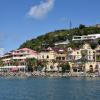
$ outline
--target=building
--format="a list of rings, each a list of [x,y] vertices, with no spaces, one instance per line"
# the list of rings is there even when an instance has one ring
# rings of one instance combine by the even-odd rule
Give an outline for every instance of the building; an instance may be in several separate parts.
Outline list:
[[[61,42],[57,42],[56,41],[55,46],[58,45],[66,45],[70,43],[68,39],[65,41]]]
[[[100,46],[99,44],[95,50],[95,61],[96,65],[95,63],[95,69],[99,71],[100,73]]]
[[[48,60],[48,61],[56,59],[55,58],[55,51],[50,47],[47,48],[42,50],[39,54],[38,59],[43,60]]]
[[[95,27],[100,28],[100,24],[96,24]]]
[[[100,34],[90,34],[92,35],[88,35],[78,36],[73,36],[72,42],[73,41],[77,41],[90,40],[94,40],[100,38]]]
[[[95,25],[89,27],[93,27],[100,28],[100,24],[97,24]]]
[[[85,69],[87,71],[91,70],[90,69],[90,67],[89,66],[95,62],[95,50],[92,50],[89,44],[84,44],[82,48],[73,50],[72,48],[68,48],[67,53],[67,61],[69,61],[73,71],[83,71]],[[83,65],[84,63],[84,67],[83,69]]]
[[[4,63],[4,67],[2,68],[10,68],[14,67],[15,69],[16,66],[17,65],[13,66],[15,65],[12,65],[12,61],[17,61],[18,63],[17,69],[18,67],[21,68],[25,68],[26,66],[26,59],[29,58],[36,58],[37,60],[38,53],[36,51],[26,48],[22,48],[20,49],[11,51],[3,55],[1,58]]]
[[[96,62],[100,62],[100,46],[99,44],[95,50],[95,52]]]
[[[47,47],[49,48],[44,49],[39,53],[38,60],[45,61],[47,61],[47,63],[45,67],[46,67],[46,72],[47,71],[53,71],[58,69],[56,68],[53,61],[55,61],[56,57],[56,53],[51,47]],[[45,68],[43,69],[44,71],[45,69]]]
[[[74,55],[73,54],[74,50],[70,47],[66,49],[68,50],[67,51],[66,60],[70,62],[74,60]]]
[[[65,62],[66,60],[66,53],[64,49],[60,48],[53,48],[49,47],[45,49],[40,52],[39,55],[38,59],[43,60],[44,60],[48,61],[47,68],[46,70],[49,71],[56,71],[59,69],[57,67],[60,62]]]
[[[56,50],[55,48],[56,56],[56,61],[61,62],[66,62],[66,50],[65,50],[61,48],[57,48]]]

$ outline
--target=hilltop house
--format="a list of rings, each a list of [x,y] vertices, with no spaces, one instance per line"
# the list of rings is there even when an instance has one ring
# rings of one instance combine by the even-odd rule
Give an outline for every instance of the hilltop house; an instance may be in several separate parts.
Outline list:
[[[78,36],[73,36],[73,37],[72,41],[76,41],[89,40],[94,40],[100,38],[100,34],[90,34],[92,35],[88,35]]]

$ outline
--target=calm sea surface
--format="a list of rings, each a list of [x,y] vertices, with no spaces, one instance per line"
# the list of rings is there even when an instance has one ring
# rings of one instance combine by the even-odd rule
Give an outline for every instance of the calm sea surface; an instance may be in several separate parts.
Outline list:
[[[89,78],[85,79],[79,78],[41,78],[37,77],[39,78],[35,78],[17,79],[5,79],[1,78],[0,81],[0,100],[100,100],[100,78]]]

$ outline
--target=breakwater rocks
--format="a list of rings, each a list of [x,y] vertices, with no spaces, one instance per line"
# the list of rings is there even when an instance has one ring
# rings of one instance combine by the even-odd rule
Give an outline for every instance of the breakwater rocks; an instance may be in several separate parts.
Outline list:
[[[6,78],[15,77],[22,78],[31,76],[31,73],[21,72],[0,72],[0,77],[8,77]]]
[[[33,72],[0,72],[0,77],[5,77],[9,78],[13,77],[22,78],[32,77],[36,76],[43,77],[98,77],[100,76],[92,73],[92,74],[85,73],[87,74],[81,73],[65,73],[51,72],[43,72],[35,71]]]

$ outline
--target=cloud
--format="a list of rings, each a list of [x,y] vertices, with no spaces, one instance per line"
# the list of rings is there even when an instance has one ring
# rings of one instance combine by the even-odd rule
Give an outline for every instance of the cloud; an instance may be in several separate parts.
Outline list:
[[[28,17],[29,16],[36,19],[41,19],[45,17],[48,13],[51,9],[52,11],[52,9],[54,5],[54,1],[56,0],[45,0],[45,2],[40,2],[40,4],[38,5],[32,6],[29,11],[28,13]]]

